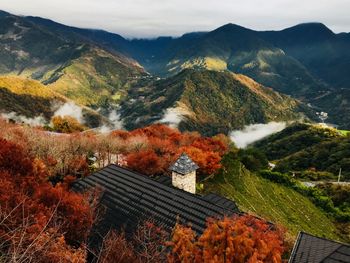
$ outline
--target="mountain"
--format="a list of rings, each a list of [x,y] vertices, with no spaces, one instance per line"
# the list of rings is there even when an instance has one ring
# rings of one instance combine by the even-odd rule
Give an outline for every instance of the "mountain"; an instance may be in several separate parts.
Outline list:
[[[350,37],[348,33],[336,34],[320,23],[303,24],[280,31],[256,31],[233,24],[228,24],[209,32],[198,32],[188,33],[178,38],[164,37],[153,39],[138,39],[128,40],[119,35],[101,30],[75,28],[38,17],[25,17],[15,16],[5,12],[0,12],[0,75],[17,75],[39,81],[55,92],[75,101],[76,103],[96,109],[102,108],[105,113],[120,107],[126,119],[127,127],[138,126],[124,113],[128,112],[142,123],[149,123],[151,119],[158,120],[161,112],[174,103],[174,98],[165,98],[169,105],[158,105],[159,98],[146,94],[158,108],[158,114],[154,115],[152,108],[150,113],[137,116],[138,108],[148,108],[149,100],[145,103],[137,98],[136,92],[145,92],[156,89],[155,94],[159,94],[158,85],[170,85],[168,93],[181,94],[183,86],[181,77],[189,73],[180,74],[185,69],[204,70],[241,74],[249,77],[262,85],[292,96],[308,103],[319,111],[329,112],[329,121],[339,124],[343,128],[349,128],[348,108],[349,58]],[[235,120],[233,124],[211,124],[209,130],[216,126],[221,131],[257,121],[271,120],[270,113],[261,113],[261,108],[257,109],[253,107],[248,116],[243,120]],[[185,127],[204,129],[208,133],[205,125],[193,124]],[[168,79],[158,81],[148,73]],[[207,86],[213,85],[207,78],[208,83],[200,85]],[[214,121],[211,117],[211,123],[218,123],[219,119]],[[225,110],[238,111],[234,107]],[[136,99],[137,103],[127,103]],[[212,116],[221,116],[217,112]],[[282,99],[288,101],[287,96]],[[131,107],[135,107],[135,113]]]
[[[219,71],[226,70],[247,75],[266,86],[273,87],[275,90],[300,97],[306,96],[312,93],[319,93],[326,89],[325,85],[316,78],[310,74],[303,64],[294,58],[285,54],[283,50],[261,37],[260,33],[246,28],[231,24],[228,24],[210,32],[195,34],[187,34],[177,39],[170,40],[165,43],[163,49],[158,49],[151,53],[147,52],[140,56],[143,52],[138,51],[136,58],[144,65],[146,69],[155,74],[165,75],[170,75],[178,72],[186,68],[201,68]],[[155,45],[159,45],[158,40],[154,40]],[[138,43],[134,40],[136,47]]]
[[[291,56],[299,61],[314,75],[335,88],[349,88],[350,74],[349,75],[350,65],[350,54],[348,51],[350,47],[350,39],[347,34],[335,34],[323,24],[319,23],[305,23],[281,31],[263,32],[260,33],[261,37],[279,47],[285,51],[287,55]]]
[[[108,103],[116,103],[130,83],[146,73],[143,68],[134,60],[119,53],[110,51],[95,43],[87,37],[82,36],[79,32],[84,30],[77,29],[55,23],[51,21],[37,18],[14,16],[3,12],[0,18],[0,74],[8,74],[21,76],[37,80],[48,86],[53,90],[75,101],[80,104],[95,107]]]
[[[278,90],[284,89],[286,93],[291,94],[302,95],[306,92],[305,87],[312,90],[323,89],[327,86],[335,88],[347,88],[349,72],[349,57],[350,37],[347,33],[336,34],[323,24],[319,23],[306,23],[279,31],[256,31],[232,24],[228,24],[210,32],[186,34],[179,38],[169,39],[163,42],[158,39],[148,41],[147,50],[143,44],[143,40],[134,40],[132,44],[135,58],[143,64],[152,73],[167,75],[188,67],[198,67],[210,69],[224,70],[228,69],[232,71],[246,74],[265,85],[270,86]],[[152,46],[157,46],[157,49],[152,49]],[[284,69],[288,65],[288,70]],[[273,82],[274,77],[277,81]]]
[[[121,116],[127,128],[130,129],[148,124],[157,121],[173,124],[179,124],[179,128],[185,130],[198,130],[205,134],[210,135],[220,132],[225,134],[234,129],[243,128],[246,124],[259,123],[265,123],[272,121],[293,120],[313,115],[311,110],[300,102],[263,86],[246,76],[229,72],[222,72],[203,70],[186,69],[173,77],[147,82],[137,87],[130,88],[127,99],[121,103]]]
[[[141,40],[133,41],[134,56],[146,69],[155,74],[166,75],[173,75],[185,68],[201,68],[221,71],[226,70],[247,75],[262,84],[278,91],[301,99],[316,107],[318,111],[326,111],[329,115],[328,121],[337,124],[342,128],[350,128],[348,100],[349,102],[350,65],[350,33],[335,34],[322,23],[306,23],[279,31],[256,31],[235,25],[229,24],[210,32],[188,34],[176,39],[167,38],[165,42],[159,39],[148,40],[146,48]]]

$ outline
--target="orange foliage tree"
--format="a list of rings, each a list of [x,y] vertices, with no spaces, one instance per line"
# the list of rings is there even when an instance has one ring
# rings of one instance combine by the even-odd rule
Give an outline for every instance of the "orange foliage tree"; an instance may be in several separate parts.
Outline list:
[[[199,133],[191,132],[182,133],[177,130],[161,124],[157,124],[132,131],[128,133],[118,131],[112,132],[112,136],[122,138],[127,141],[129,146],[126,152],[126,160],[129,167],[142,173],[150,175],[164,174],[168,172],[168,167],[185,151],[200,167],[198,173],[208,175],[213,173],[221,167],[220,162],[222,156],[228,151],[228,140],[224,139],[224,135],[217,136],[212,138],[206,137],[201,137]]]
[[[93,211],[90,206],[88,200],[79,194],[68,191],[65,185],[59,184],[54,187],[47,181],[47,172],[44,163],[37,159],[33,159],[24,148],[16,144],[0,138],[0,182],[1,186],[0,191],[0,253],[5,260],[10,258],[16,262],[79,262],[83,262],[86,253],[80,248],[86,239],[93,222]]]
[[[171,247],[171,251],[168,257],[169,262],[228,262],[246,263],[267,262],[275,263],[282,262],[282,255],[284,251],[283,242],[283,232],[277,228],[260,219],[247,215],[239,217],[226,217],[222,220],[212,219],[208,221],[207,227],[201,236],[196,237],[193,231],[189,228],[181,226],[176,226],[172,239],[173,240],[167,244]]]

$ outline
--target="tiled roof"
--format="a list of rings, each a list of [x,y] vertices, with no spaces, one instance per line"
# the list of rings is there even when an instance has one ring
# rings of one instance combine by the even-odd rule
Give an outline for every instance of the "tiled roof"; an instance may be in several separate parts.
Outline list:
[[[189,193],[171,186],[165,185],[146,176],[115,165],[109,165],[103,169],[89,176],[79,180],[73,184],[73,190],[80,191],[98,186],[103,189],[103,194],[100,203],[107,208],[101,225],[105,232],[112,228],[119,228],[123,227],[127,232],[131,232],[136,227],[139,222],[150,217],[169,230],[175,225],[178,218],[182,224],[190,223],[192,227],[197,233],[201,233],[205,227],[207,218],[240,213],[234,202],[224,198],[220,202],[220,196],[200,196]]]
[[[198,169],[199,168],[197,164],[193,162],[190,158],[186,153],[182,153],[182,154],[178,159],[169,169],[170,171],[174,171],[180,174],[182,174],[184,175],[194,171]]]
[[[289,263],[350,263],[350,245],[337,242],[322,238],[316,237],[312,235],[302,232],[300,232],[297,240],[295,244],[290,258]]]

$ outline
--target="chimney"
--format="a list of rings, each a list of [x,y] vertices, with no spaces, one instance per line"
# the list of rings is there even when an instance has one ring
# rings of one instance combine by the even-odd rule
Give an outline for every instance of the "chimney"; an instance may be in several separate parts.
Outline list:
[[[182,154],[175,163],[171,166],[170,166],[169,170],[172,171],[172,184],[173,186],[188,192],[195,194],[196,190],[196,170],[199,168],[197,164],[193,162],[190,158],[186,153],[182,153]]]

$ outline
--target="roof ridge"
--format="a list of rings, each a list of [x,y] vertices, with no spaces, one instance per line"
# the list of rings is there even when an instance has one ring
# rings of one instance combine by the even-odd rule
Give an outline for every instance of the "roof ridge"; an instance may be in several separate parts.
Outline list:
[[[332,240],[322,237],[317,236],[303,231],[300,231],[300,233],[316,238],[324,240],[329,242],[336,243],[340,245],[344,245],[348,247],[350,247],[350,244],[345,243],[337,240]]]
[[[292,261],[294,261],[295,254],[298,249],[300,245],[300,241],[302,236],[304,233],[305,232],[299,231],[298,235],[293,247],[291,254],[289,258],[288,263],[292,263]]]
[[[133,170],[132,170],[129,168],[114,164],[111,164],[102,169],[100,171],[110,166],[114,166],[128,171],[130,172],[138,175],[141,176],[147,180],[148,180],[156,184],[161,186],[166,187],[173,189],[174,189],[185,194],[189,196],[195,196],[200,197],[200,195],[190,193],[179,188],[175,187],[170,187],[161,183],[155,179],[150,176],[145,175]]]

